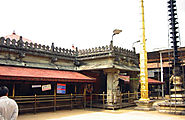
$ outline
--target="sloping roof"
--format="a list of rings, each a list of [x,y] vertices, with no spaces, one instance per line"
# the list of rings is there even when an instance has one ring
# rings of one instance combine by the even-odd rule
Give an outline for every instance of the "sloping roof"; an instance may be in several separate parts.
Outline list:
[[[20,38],[20,36],[18,35],[14,32],[10,35],[5,36],[5,39],[9,38],[10,40],[15,39],[17,42]],[[31,43],[32,41],[23,37],[22,38],[23,42],[26,42]]]
[[[151,84],[163,84],[165,83],[154,79],[148,78],[148,83]]]
[[[89,77],[77,72],[67,71],[52,70],[46,69],[28,68],[18,67],[4,66],[0,66],[0,79],[13,80],[29,80],[46,81],[55,81],[72,82],[95,82],[95,78],[93,78]]]
[[[160,82],[160,81],[154,79],[148,78],[148,84],[164,84],[164,82]],[[121,75],[118,77],[122,80],[124,80],[125,84],[129,84],[130,80],[129,81],[130,77],[131,76],[125,76]],[[139,79],[139,81],[140,81],[140,80]]]
[[[119,77],[122,81],[123,79],[125,84],[129,84],[130,80],[129,81],[130,77],[131,76],[126,76],[120,75]]]

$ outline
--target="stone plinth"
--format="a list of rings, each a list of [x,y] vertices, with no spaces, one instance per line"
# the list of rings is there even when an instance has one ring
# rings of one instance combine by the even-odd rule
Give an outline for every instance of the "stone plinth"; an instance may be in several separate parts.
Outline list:
[[[156,101],[152,100],[144,101],[136,100],[135,102],[137,106],[135,109],[135,110],[148,111],[152,111],[156,109],[154,108],[153,107],[153,103]]]
[[[182,80],[180,76],[173,76],[172,75],[171,80],[173,80],[174,87],[175,88],[171,89],[172,95],[170,95],[170,99],[169,99],[166,101],[162,103],[158,104],[160,108],[159,107],[159,112],[167,113],[172,114],[174,114],[185,115],[185,95],[184,93],[185,89],[181,87],[182,83]]]
[[[162,103],[158,104],[160,107],[159,112],[163,113],[174,114],[185,115],[185,104],[179,103],[171,103],[169,101]]]

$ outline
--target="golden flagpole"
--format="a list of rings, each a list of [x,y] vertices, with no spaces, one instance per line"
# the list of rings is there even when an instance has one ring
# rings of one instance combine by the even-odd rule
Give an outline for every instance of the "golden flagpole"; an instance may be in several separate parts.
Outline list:
[[[140,80],[141,88],[141,99],[140,97],[139,101],[149,101],[148,94],[148,79],[147,64],[147,54],[145,42],[145,30],[144,15],[144,7],[143,0],[141,0],[142,16],[142,27],[143,33],[142,37],[143,37],[141,44],[142,50],[141,48],[140,55],[140,78],[141,82]]]

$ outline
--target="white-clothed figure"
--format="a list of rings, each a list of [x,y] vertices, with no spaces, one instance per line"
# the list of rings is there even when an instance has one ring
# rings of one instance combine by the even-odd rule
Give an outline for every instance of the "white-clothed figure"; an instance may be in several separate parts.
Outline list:
[[[7,87],[5,86],[1,86],[0,89],[0,120],[16,120],[18,115],[18,106],[16,102],[12,99],[8,98],[8,93],[9,91]]]

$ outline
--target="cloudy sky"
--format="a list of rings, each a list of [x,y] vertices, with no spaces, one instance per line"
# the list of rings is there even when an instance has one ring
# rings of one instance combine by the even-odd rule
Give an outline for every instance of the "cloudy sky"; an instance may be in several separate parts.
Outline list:
[[[141,39],[141,15],[140,0],[2,0],[0,10],[1,15],[0,30],[0,36],[5,36],[11,34],[15,30],[16,34],[20,35],[35,42],[43,44],[50,45],[53,41],[55,44],[55,46],[66,48],[71,48],[72,44],[81,49],[96,47],[100,46],[109,45],[111,40],[112,32],[115,29],[119,29],[123,30],[121,34],[114,36],[114,45],[128,49],[132,49],[133,43]],[[155,48],[168,48],[168,21],[167,4],[167,0],[145,0],[144,4],[145,8],[145,16],[147,47],[147,51],[157,50]],[[178,19],[180,28],[181,42],[181,46],[185,46],[185,0],[177,0]],[[138,52],[139,49],[139,44],[134,44]]]

